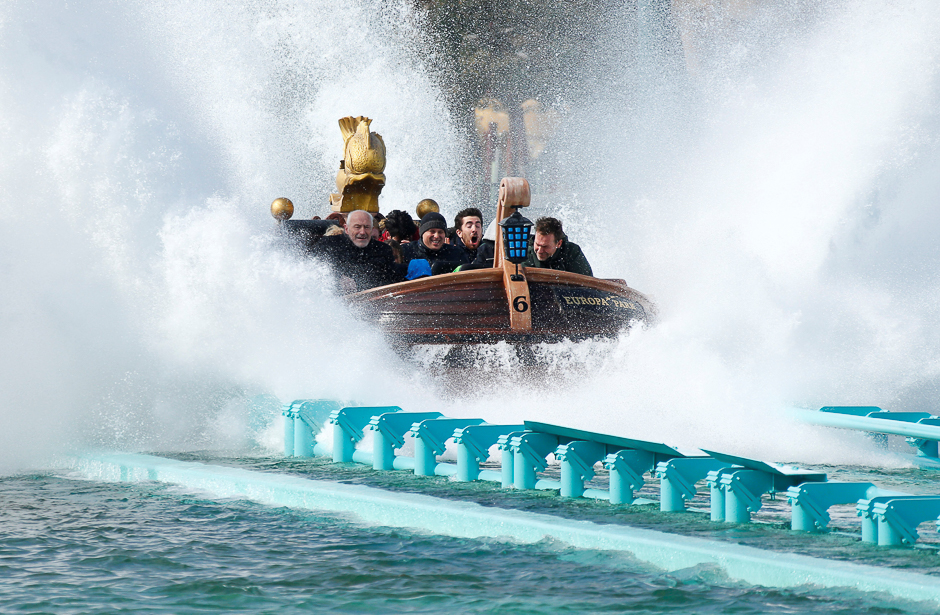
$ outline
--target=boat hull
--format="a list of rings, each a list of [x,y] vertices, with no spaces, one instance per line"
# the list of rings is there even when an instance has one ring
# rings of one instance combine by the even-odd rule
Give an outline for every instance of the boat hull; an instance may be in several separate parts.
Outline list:
[[[651,323],[655,309],[647,298],[619,280],[606,280],[565,272],[534,268],[519,268],[528,286],[528,294],[513,297],[508,291],[503,268],[493,268],[447,274],[384,286],[353,294],[348,297],[349,302],[363,317],[374,321],[398,342],[414,344],[493,343],[500,341],[532,343],[614,336],[635,323]],[[512,312],[530,312],[530,325],[521,329]]]

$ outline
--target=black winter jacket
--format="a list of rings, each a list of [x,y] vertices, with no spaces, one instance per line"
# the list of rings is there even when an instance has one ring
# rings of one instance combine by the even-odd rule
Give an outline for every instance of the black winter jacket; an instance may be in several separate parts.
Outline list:
[[[524,266],[531,267],[546,268],[577,273],[582,275],[593,276],[592,268],[578,245],[564,237],[561,245],[547,261],[539,261],[534,252],[531,248]]]
[[[450,270],[460,265],[469,263],[470,261],[465,250],[452,244],[444,244],[440,250],[430,250],[421,240],[407,243],[402,245],[402,260],[405,265],[412,260],[417,259],[427,259],[434,272],[435,268],[435,263],[439,263],[439,267],[444,266]]]
[[[320,258],[329,263],[337,274],[348,276],[354,280],[359,291],[404,280],[404,269],[395,263],[391,247],[373,238],[364,248],[357,247],[346,234],[324,237],[312,246],[311,255]]]

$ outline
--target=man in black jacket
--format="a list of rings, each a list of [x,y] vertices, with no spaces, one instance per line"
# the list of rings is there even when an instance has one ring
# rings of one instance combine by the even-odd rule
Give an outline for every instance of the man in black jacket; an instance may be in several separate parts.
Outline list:
[[[348,214],[345,226],[345,233],[332,236],[325,236],[314,245],[311,254],[328,262],[339,276],[342,290],[346,292],[355,292],[404,280],[404,270],[395,263],[392,249],[387,245],[377,240],[372,240],[373,216],[366,211],[356,210]]]
[[[420,240],[401,245],[403,262],[406,266],[411,260],[418,259],[428,260],[433,274],[444,273],[449,273],[459,266],[471,262],[463,249],[445,242],[447,229],[446,220],[440,213],[432,212],[425,215],[421,220],[419,228]]]
[[[475,260],[477,256],[477,251],[480,246],[483,235],[483,225],[482,227],[483,216],[479,209],[474,207],[470,207],[460,211],[455,218],[455,236],[452,242],[466,252],[468,258],[471,262]]]
[[[561,221],[550,217],[544,217],[537,220],[535,226],[535,237],[533,245],[524,264],[528,267],[546,268],[577,273],[582,275],[593,276],[592,268],[578,245],[570,241],[564,233]]]

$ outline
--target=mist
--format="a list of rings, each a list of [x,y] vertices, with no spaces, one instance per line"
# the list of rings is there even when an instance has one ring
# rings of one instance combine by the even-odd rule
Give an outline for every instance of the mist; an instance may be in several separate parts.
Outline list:
[[[600,47],[562,88],[569,99],[561,130],[549,145],[557,191],[526,213],[559,216],[600,277],[622,278],[657,302],[659,322],[611,340],[541,347],[545,367],[523,375],[508,347],[486,348],[476,370],[455,390],[434,352],[410,361],[394,353],[374,326],[355,320],[332,291],[328,272],[281,249],[272,240],[271,199],[287,195],[301,217],[324,214],[341,148],[338,117],[368,115],[390,151],[381,209],[412,209],[419,199],[432,195],[452,217],[464,201],[468,151],[444,98],[434,55],[422,44],[421,19],[407,4],[356,2],[341,11],[323,2],[218,3],[206,2],[85,2],[80,9],[49,2],[7,3],[0,8],[0,280],[5,296],[0,308],[0,471],[31,467],[64,449],[94,446],[138,450],[243,449],[258,426],[254,412],[276,414],[277,400],[326,397],[499,421],[535,419],[638,438],[776,459],[851,463],[872,454],[863,439],[794,425],[783,414],[789,406],[880,405],[886,409],[933,411],[940,383],[937,194],[940,10],[929,2],[777,2],[735,19],[670,13],[637,36],[635,10],[613,15]]]
[[[325,3],[232,4],[212,3],[88,3],[79,8],[39,2],[4,4],[0,12],[0,126],[4,152],[0,158],[2,310],[0,332],[4,345],[0,399],[0,468],[10,470],[37,464],[63,449],[97,446],[140,450],[245,447],[253,398],[329,397],[381,404],[435,390],[406,368],[374,328],[351,318],[334,294],[326,272],[315,263],[301,261],[274,245],[269,205],[275,197],[290,196],[304,218],[323,211],[343,144],[336,119],[349,114],[376,117],[374,128],[395,146],[383,200],[387,208],[406,208],[433,189],[443,202],[454,199],[463,152],[450,130],[449,115],[416,55],[400,42],[413,39],[407,10],[387,4],[381,11],[365,6],[338,13]],[[372,75],[367,81],[350,79],[360,73]]]
[[[820,461],[863,459],[872,449],[839,432],[809,432],[783,419],[787,406],[818,408],[825,405],[879,405],[888,410],[937,412],[938,376],[938,212],[938,65],[940,10],[929,2],[737,3],[689,16],[677,1],[656,47],[629,40],[636,15],[628,9],[613,18],[609,37],[628,41],[586,69],[581,102],[565,123],[569,129],[553,144],[568,190],[548,207],[566,222],[567,234],[584,248],[599,277],[620,277],[655,300],[661,315],[656,327],[623,337],[591,376],[548,403],[528,405],[523,412],[549,411],[557,421],[694,446],[710,446],[766,458]],[[690,43],[676,56],[679,38]]]

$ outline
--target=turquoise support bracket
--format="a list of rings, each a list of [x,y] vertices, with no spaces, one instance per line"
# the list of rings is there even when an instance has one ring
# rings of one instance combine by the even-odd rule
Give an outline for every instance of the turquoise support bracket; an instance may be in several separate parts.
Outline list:
[[[861,538],[862,542],[874,544],[878,544],[878,527],[877,520],[873,514],[873,508],[879,497],[885,499],[892,496],[885,496],[877,492],[870,494],[868,498],[858,500],[856,507],[856,512],[857,516],[861,517]]]
[[[917,450],[917,456],[930,459],[937,459],[940,448],[937,440],[929,440],[910,437],[905,438],[906,442]]]
[[[282,413],[285,417],[285,454],[298,457],[312,457],[315,453],[315,436],[319,434],[330,415],[342,406],[339,402],[332,400],[297,400],[285,405]],[[292,442],[287,442],[289,437]]]
[[[666,445],[654,443],[645,443],[642,449],[626,449],[609,453],[604,462],[610,473],[609,498],[612,504],[631,504],[634,500],[634,491],[641,489],[645,482],[644,476],[647,472],[654,473],[659,464],[675,459],[700,459],[696,457],[689,457],[674,449],[667,453],[660,449]],[[668,480],[661,483],[661,498],[660,505],[662,510],[673,510],[669,507],[663,508],[663,495],[673,497],[668,491],[672,488]],[[684,510],[684,503],[680,495],[676,510]],[[705,476],[704,471],[701,476],[692,481],[699,480]],[[694,487],[690,496],[694,498]]]
[[[878,520],[878,545],[883,546],[898,546],[902,544],[914,544],[919,536],[917,528],[923,522],[937,519],[940,514],[940,496],[910,496],[900,497],[877,503],[874,507],[873,514]]]
[[[734,466],[729,472],[722,472],[718,480],[712,483],[712,518],[717,521],[717,515],[720,504],[715,500],[721,498],[719,491],[724,491],[724,521],[734,523],[744,523],[750,521],[750,514],[758,511],[762,505],[761,497],[765,493],[775,494],[805,482],[823,482],[827,480],[826,474],[783,465],[709,451],[703,451],[718,460]]]
[[[879,490],[880,494],[874,497],[859,501],[857,505],[857,514],[862,517],[862,542],[876,543],[880,546],[899,546],[903,544],[914,544],[918,538],[917,525],[940,516],[940,496],[919,496],[903,494],[882,495],[886,492]]]
[[[363,430],[373,416],[393,412],[400,412],[402,408],[395,406],[382,406],[380,407],[346,407],[333,411],[329,417],[329,421],[333,426],[333,447],[332,456],[333,462],[339,463],[344,462],[352,462],[355,451],[355,446],[363,437]]]
[[[537,480],[537,474],[547,467],[546,457],[558,447],[559,441],[558,437],[547,434],[532,432],[527,432],[511,438],[510,442],[513,455],[513,486],[518,489],[535,489]]]
[[[896,497],[905,497],[911,495],[906,493],[886,490],[878,488],[873,488],[868,491],[864,499],[858,499],[856,506],[856,513],[861,519],[861,536],[862,542],[871,543],[878,543],[878,523],[873,511],[875,504]]]
[[[723,473],[719,481],[724,494],[725,501],[724,512],[724,521],[731,523],[746,523],[750,521],[750,514],[759,510],[762,506],[761,496],[773,490],[773,476],[765,472],[747,469],[736,469],[731,471]]]
[[[286,403],[282,405],[282,414],[285,418],[284,422],[283,443],[284,457],[290,457],[294,455],[295,423],[295,416],[293,412],[293,403]]]
[[[934,439],[911,437],[906,437],[906,442],[917,449],[917,455],[920,457],[936,460],[940,457],[940,445],[938,445],[938,440]],[[918,425],[940,426],[940,418],[929,416],[916,421]]]
[[[478,425],[484,422],[483,419],[438,418],[425,420],[413,424],[410,431],[415,441],[415,463],[414,474],[421,476],[435,476],[438,463],[436,457],[444,453],[447,441],[454,437],[455,430],[472,425]]]
[[[686,502],[692,500],[696,494],[695,484],[700,481],[706,479],[710,472],[716,471],[730,465],[710,457],[685,457],[672,459],[656,464],[656,475],[661,481],[660,509],[664,512],[682,512],[686,510]],[[722,515],[720,520],[724,519],[722,501]]]
[[[648,451],[636,450],[620,450],[607,455],[604,460],[604,464],[609,472],[609,499],[612,504],[632,504],[634,500],[634,491],[640,490],[645,482],[643,475],[656,467],[656,455]]]
[[[722,522],[726,520],[726,500],[723,480],[724,476],[742,468],[739,466],[728,466],[725,463],[725,467],[710,471],[706,474],[706,483],[710,491],[710,520],[717,522]]]
[[[594,477],[595,473],[593,468],[594,464],[604,459],[607,454],[607,446],[596,442],[576,440],[567,443],[561,444],[555,449],[554,454],[561,463],[561,483],[560,496],[565,497],[581,497],[584,493],[584,483]]]
[[[501,454],[501,488],[509,488],[514,486],[514,455],[512,443],[513,439],[528,432],[522,430],[498,436],[497,447]]]
[[[396,459],[395,450],[404,445],[404,435],[408,433],[414,423],[443,416],[440,412],[395,412],[372,416],[368,424],[368,429],[375,431],[373,442],[373,469],[387,471],[396,469],[395,463]]]
[[[788,501],[791,506],[791,529],[795,531],[820,531],[826,529],[830,520],[828,509],[834,505],[855,503],[859,500],[870,497],[876,488],[872,483],[864,482],[853,483],[847,482],[828,481],[826,482],[809,482],[791,487],[787,490]]]
[[[940,418],[928,413],[920,412],[891,412],[879,411],[868,414],[866,418],[906,422],[927,426],[940,426]],[[938,459],[938,440],[923,437],[907,436],[905,439],[907,443],[914,447],[917,451],[917,456],[933,459]]]
[[[525,421],[525,427],[532,431],[557,436],[560,445],[555,455],[562,460],[561,471],[561,485],[562,495],[582,496],[607,499],[616,504],[633,502],[633,490],[640,488],[643,483],[642,474],[651,470],[658,461],[686,456],[674,448],[661,443],[638,440],[533,421]],[[587,495],[582,483],[594,476],[593,464],[603,459],[610,472],[610,487],[607,493],[591,489]],[[581,443],[576,447],[584,450],[587,456],[579,452],[570,455],[564,447],[573,442],[591,443],[591,447]],[[595,458],[596,447],[601,445],[604,454],[599,458]],[[619,457],[612,457],[607,461],[607,456],[630,450]],[[572,459],[571,463],[564,461],[568,456]]]
[[[466,482],[477,480],[480,476],[480,464],[486,461],[489,457],[489,449],[503,436],[524,430],[523,425],[497,425],[482,423],[456,429],[453,434],[454,440],[457,445],[457,467],[456,480]]]

